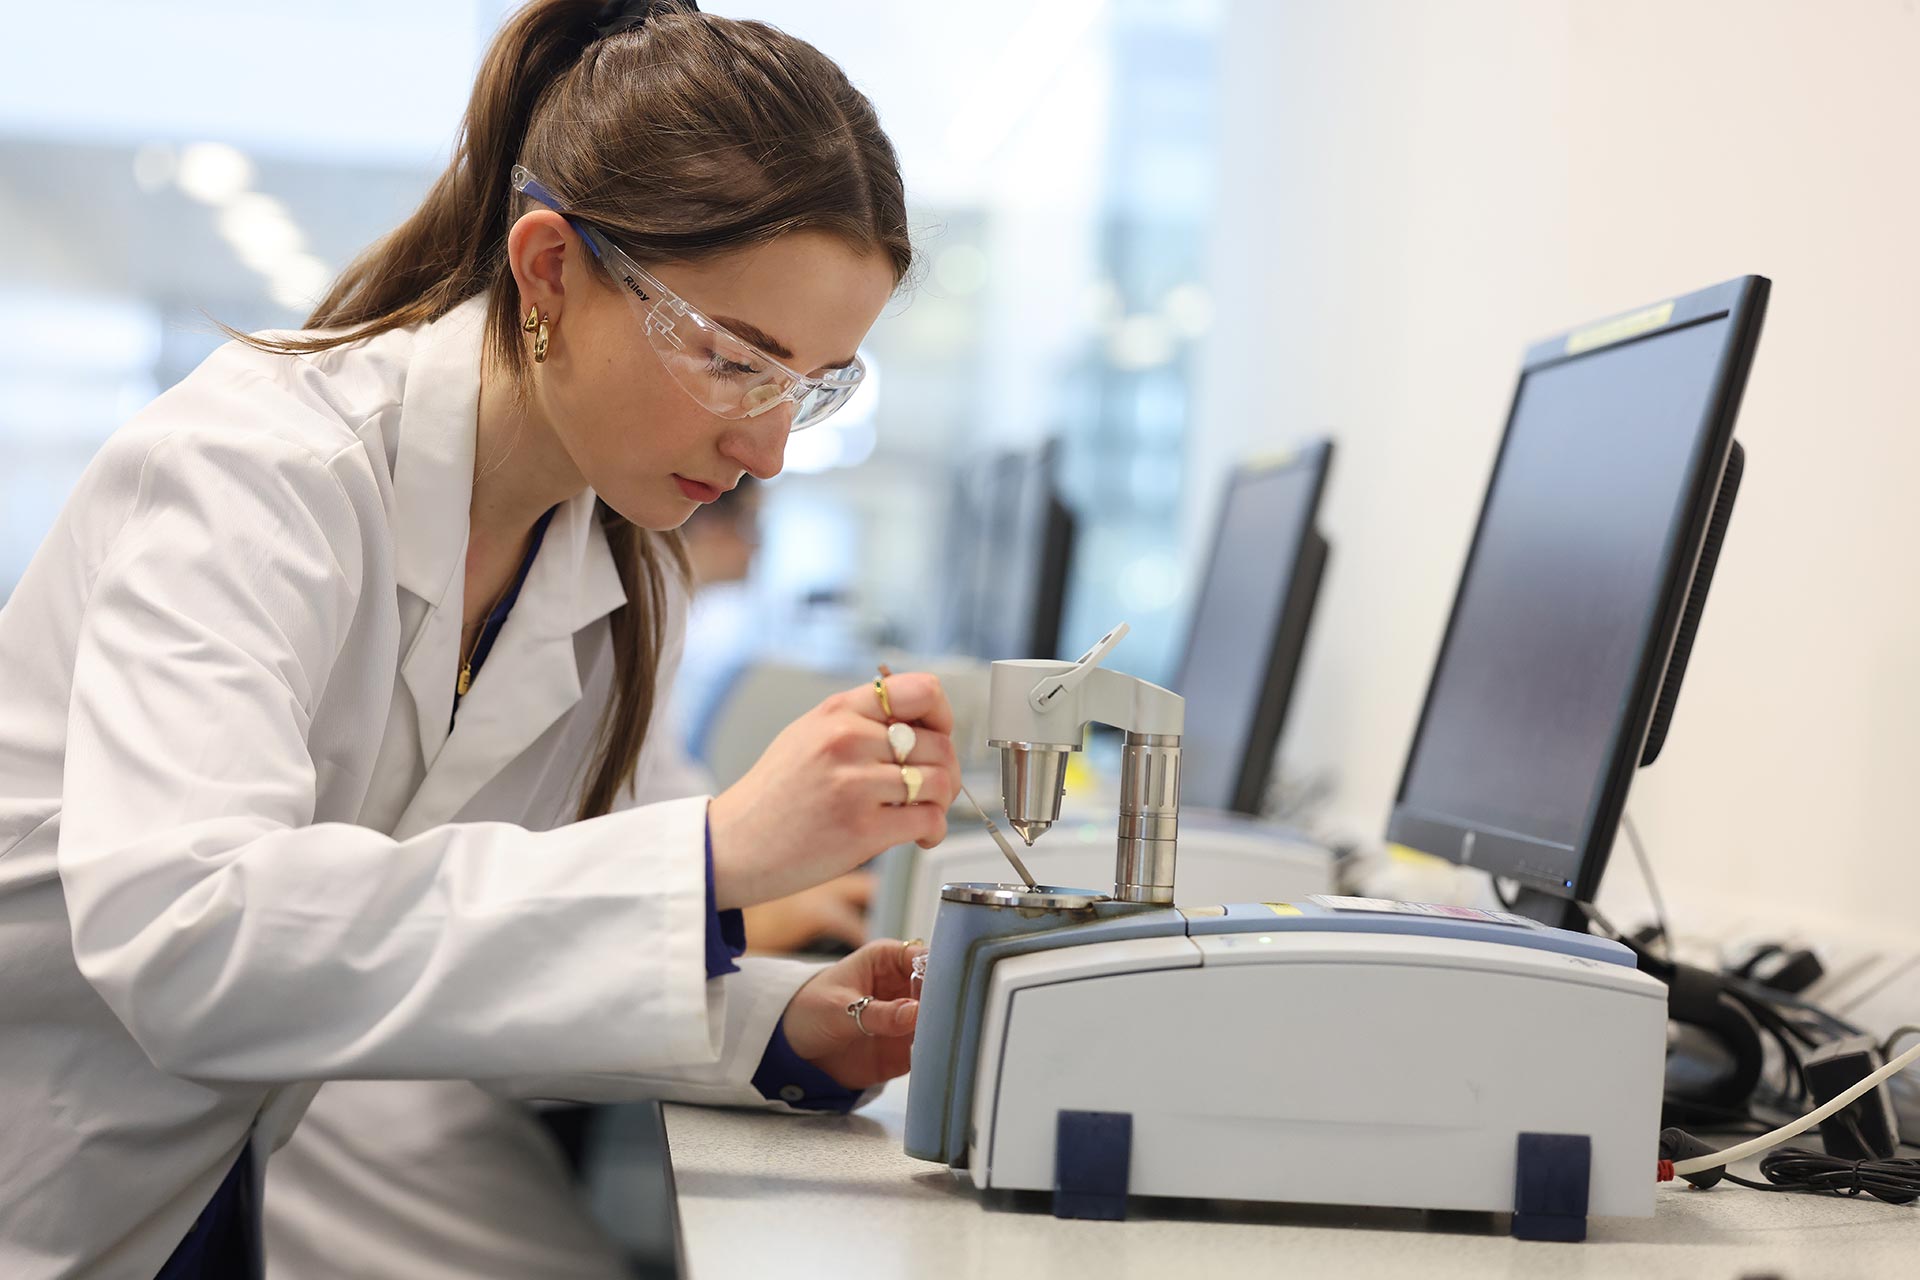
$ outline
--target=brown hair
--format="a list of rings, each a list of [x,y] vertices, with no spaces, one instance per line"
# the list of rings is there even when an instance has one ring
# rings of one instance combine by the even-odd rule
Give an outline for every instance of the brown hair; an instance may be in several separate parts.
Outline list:
[[[530,203],[510,190],[510,167],[523,162],[578,216],[603,230],[641,262],[700,259],[804,229],[823,230],[888,256],[900,281],[914,265],[897,157],[869,101],[817,49],[768,25],[700,14],[680,0],[610,6],[595,0],[531,0],[496,35],[478,75],[452,161],[412,216],[355,260],[336,280],[305,325],[332,333],[280,339],[236,337],[279,354],[310,353],[436,319],[470,297],[489,294],[486,347],[523,392],[530,368],[519,325],[517,290],[505,254],[508,230]],[[632,778],[656,698],[656,671],[664,643],[665,573],[688,573],[680,537],[642,531],[601,502],[596,507],[629,601],[612,615],[615,697],[605,712],[577,818],[604,815]],[[628,16],[602,37],[596,24],[615,7]]]

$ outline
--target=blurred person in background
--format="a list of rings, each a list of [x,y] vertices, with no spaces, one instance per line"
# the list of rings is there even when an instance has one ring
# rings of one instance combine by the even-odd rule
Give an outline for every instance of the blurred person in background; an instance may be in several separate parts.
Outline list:
[[[907,995],[912,945],[875,941],[827,968],[745,958],[739,910],[828,882],[896,843],[937,843],[956,785],[948,701],[933,678],[909,673],[834,696],[781,732],[749,773],[718,796],[657,802],[658,701],[680,655],[687,588],[676,527],[742,476],[777,474],[788,435],[833,413],[861,380],[857,348],[912,265],[897,159],[869,104],[822,53],[769,27],[699,15],[691,4],[535,0],[511,17],[483,60],[453,161],[416,213],[346,270],[300,331],[238,336],[113,435],[94,459],[0,615],[0,1099],[0,1275],[219,1277],[259,1274],[262,1181],[268,1206],[304,1203],[264,1167],[318,1096],[306,1198],[331,1214],[277,1275],[311,1263],[341,1275],[617,1275],[555,1162],[539,1160],[524,1099],[672,1098],[729,1105],[844,1111],[905,1069],[917,1007]],[[915,726],[913,750],[894,753],[888,721]]]
[[[760,620],[745,589],[760,543],[759,521],[764,492],[749,475],[722,499],[698,509],[682,529],[694,590],[687,626],[688,642],[668,706],[668,719],[687,756],[686,793],[705,794],[716,790],[713,779],[698,763],[701,732],[739,672],[755,656]],[[810,949],[837,950],[857,948],[867,940],[866,914],[876,886],[871,872],[857,871],[793,895],[744,909],[750,954],[787,954]]]

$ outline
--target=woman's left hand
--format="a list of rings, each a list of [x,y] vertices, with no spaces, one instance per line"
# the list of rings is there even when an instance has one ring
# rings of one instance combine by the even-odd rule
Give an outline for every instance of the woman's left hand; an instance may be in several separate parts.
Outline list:
[[[783,1015],[782,1026],[792,1050],[848,1088],[865,1089],[907,1073],[918,1004],[911,991],[911,961],[926,950],[923,944],[881,939],[867,944],[815,975],[792,997]],[[849,1005],[865,996],[873,997],[862,1013],[860,1026],[847,1012]]]

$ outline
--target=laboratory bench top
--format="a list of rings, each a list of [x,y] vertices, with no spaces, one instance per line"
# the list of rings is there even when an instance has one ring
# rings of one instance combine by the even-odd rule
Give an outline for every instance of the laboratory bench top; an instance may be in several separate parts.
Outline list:
[[[1431,1214],[1410,1210],[1135,1199],[1124,1223],[1052,1218],[1045,1194],[978,1193],[963,1176],[904,1155],[905,1079],[893,1082],[870,1106],[849,1116],[797,1116],[674,1105],[663,1107],[686,1274],[694,1280],[740,1277],[1011,1280],[1078,1275],[1159,1280],[1170,1275],[1296,1275],[1471,1277],[1632,1276],[1633,1280],[1914,1276],[1920,1252],[1920,1209],[1863,1198],[1760,1192],[1727,1184],[1702,1192],[1677,1182],[1660,1186],[1652,1218],[1594,1218],[1583,1244],[1526,1243],[1509,1238],[1504,1214]]]

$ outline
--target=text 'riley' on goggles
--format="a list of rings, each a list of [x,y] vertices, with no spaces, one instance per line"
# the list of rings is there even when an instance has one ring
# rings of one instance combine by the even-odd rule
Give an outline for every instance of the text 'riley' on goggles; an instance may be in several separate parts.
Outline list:
[[[651,346],[674,379],[701,407],[724,418],[752,418],[790,402],[795,406],[790,430],[799,431],[827,419],[852,397],[867,373],[859,358],[820,377],[808,377],[782,364],[759,347],[740,338],[674,293],[596,228],[574,215],[525,167],[517,165],[511,170],[512,188],[566,218],[601,265],[616,279],[640,314]]]

